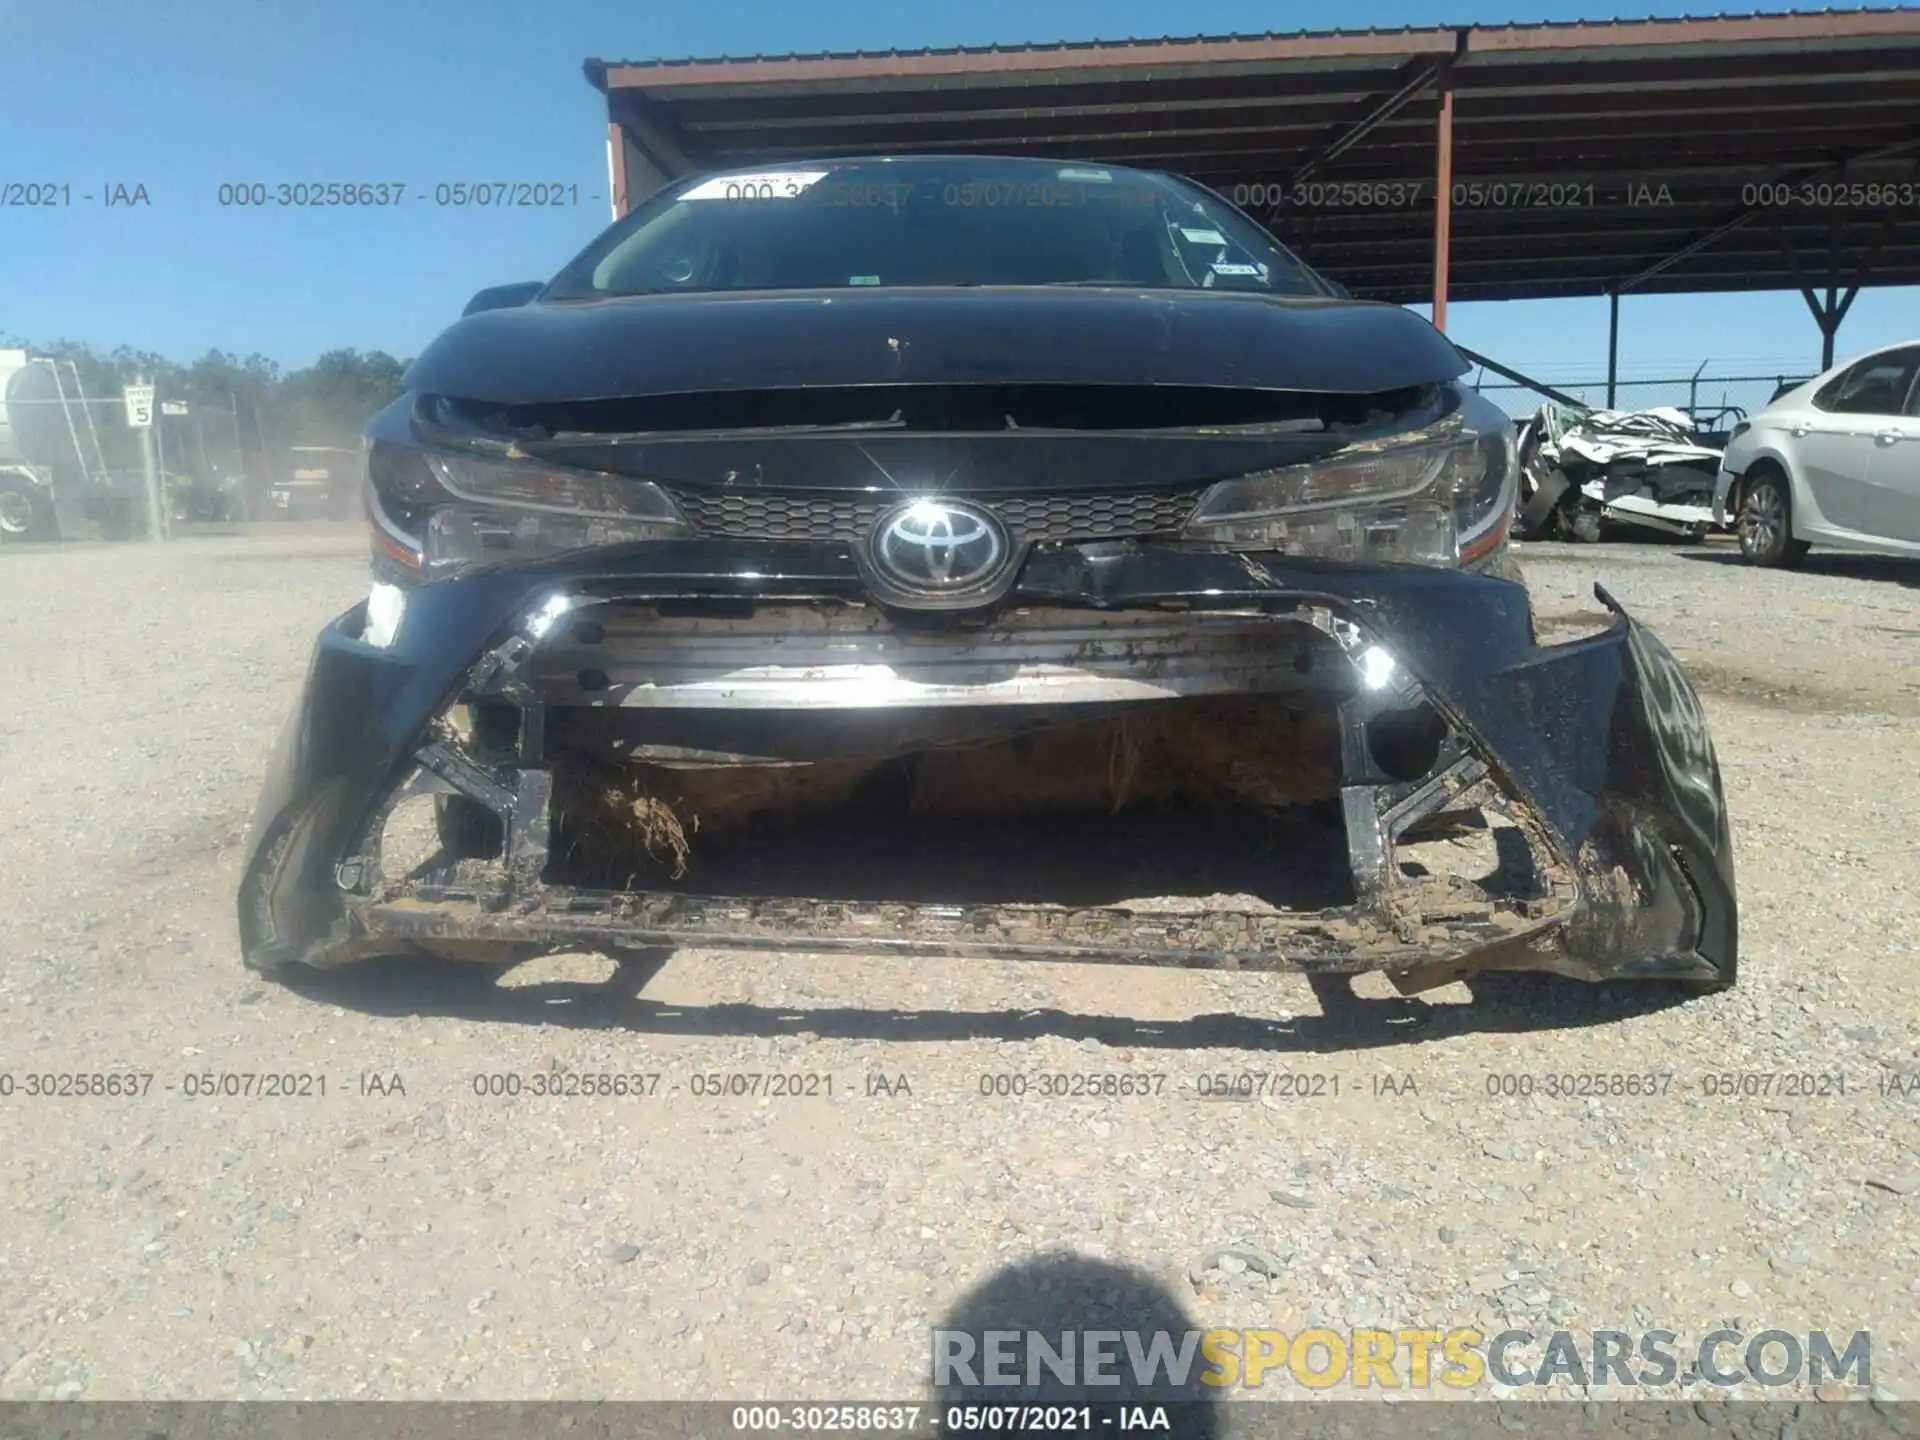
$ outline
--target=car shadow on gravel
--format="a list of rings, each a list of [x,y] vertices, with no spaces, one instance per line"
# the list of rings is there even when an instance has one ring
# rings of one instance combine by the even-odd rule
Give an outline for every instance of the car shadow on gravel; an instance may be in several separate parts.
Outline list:
[[[288,988],[309,999],[376,1017],[450,1019],[682,1037],[775,1037],[808,1034],[824,1039],[910,1043],[1057,1038],[1144,1050],[1234,1049],[1305,1054],[1345,1052],[1435,1042],[1473,1034],[1517,1034],[1618,1023],[1673,1007],[1686,999],[1678,989],[1659,982],[1588,984],[1547,975],[1489,974],[1468,979],[1471,1002],[1447,1004],[1418,997],[1363,998],[1337,979],[1313,982],[1321,1013],[1276,1019],[1220,1011],[1179,1020],[1145,1020],[1056,1009],[926,1010],[826,1005],[790,1008],[738,1003],[683,1005],[650,1000],[641,992],[672,955],[662,950],[613,954],[618,968],[603,981],[556,980],[520,985],[500,984],[507,971],[492,965],[423,959],[392,959],[287,978]]]
[[[1802,559],[1791,573],[1894,583],[1912,589],[1920,589],[1920,560],[1901,557],[1822,551],[1816,548]],[[1678,552],[1680,559],[1729,567],[1752,568],[1738,553],[1704,549],[1691,549]]]

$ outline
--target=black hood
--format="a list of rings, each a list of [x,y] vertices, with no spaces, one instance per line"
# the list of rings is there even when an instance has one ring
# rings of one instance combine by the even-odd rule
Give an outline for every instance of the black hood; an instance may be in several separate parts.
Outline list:
[[[451,326],[420,355],[406,376],[410,390],[506,405],[532,405],[654,395],[812,387],[921,384],[1188,386],[1341,394],[1371,394],[1451,380],[1471,367],[1427,321],[1399,307],[1369,302],[1204,291],[970,288],[683,294],[551,303],[477,313]]]

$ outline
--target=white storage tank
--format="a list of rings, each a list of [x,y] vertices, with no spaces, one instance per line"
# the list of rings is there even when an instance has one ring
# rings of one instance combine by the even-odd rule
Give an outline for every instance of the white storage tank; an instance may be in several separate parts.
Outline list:
[[[60,384],[50,362],[34,359],[22,349],[0,349],[0,464],[26,464],[38,467],[81,467],[67,408],[61,404]]]

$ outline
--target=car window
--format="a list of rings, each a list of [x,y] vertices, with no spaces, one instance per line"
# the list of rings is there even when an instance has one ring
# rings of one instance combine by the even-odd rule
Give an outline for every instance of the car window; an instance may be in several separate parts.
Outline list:
[[[1835,413],[1893,415],[1901,414],[1908,401],[1920,360],[1920,346],[1869,357],[1849,368],[1816,395],[1814,402],[1818,408]]]
[[[1155,289],[1249,290],[1273,294],[1328,295],[1326,283],[1260,227],[1204,189],[1158,174],[1114,168],[980,157],[913,157],[895,160],[822,162],[694,179],[664,191],[608,230],[547,287],[546,300],[661,293],[909,286],[1103,285]]]

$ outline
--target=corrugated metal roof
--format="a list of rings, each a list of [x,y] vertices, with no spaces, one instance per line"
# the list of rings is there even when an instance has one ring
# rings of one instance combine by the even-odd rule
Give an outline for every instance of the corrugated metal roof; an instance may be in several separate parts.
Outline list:
[[[994,153],[1124,165],[1188,174],[1262,212],[1297,250],[1365,296],[1421,299],[1431,283],[1439,77],[1452,89],[1451,289],[1456,299],[1661,290],[1754,289],[1801,285],[1805,274],[1920,284],[1920,6],[1918,4],[1682,16],[1102,40],[587,64],[650,189],[664,175],[862,154]]]
[[[589,60],[586,64],[608,68],[629,67],[646,68],[718,64],[769,64],[828,60],[835,61],[1111,50],[1152,47],[1192,46],[1317,38],[1354,38],[1414,34],[1439,34],[1462,27],[1443,26],[1405,27],[1356,30],[1300,30],[1285,32],[1235,32],[1227,34],[1072,40],[901,49],[800,52],[738,56],[682,57],[647,59]]]
[[[1767,20],[1906,14],[1920,16],[1920,5],[1899,5],[1733,12],[1680,16],[1604,18],[1573,20],[1509,21],[1501,23],[1242,32],[1208,35],[1178,35],[898,49],[800,52],[767,54],[611,59],[590,58],[584,63],[590,74],[616,68],[672,68],[702,65],[765,65],[803,62],[900,59],[1062,52],[1115,51],[1143,48],[1265,43],[1304,40],[1373,39],[1395,36],[1511,32],[1530,30],[1567,31],[1611,30]]]

